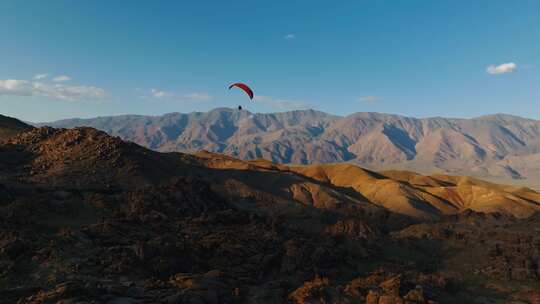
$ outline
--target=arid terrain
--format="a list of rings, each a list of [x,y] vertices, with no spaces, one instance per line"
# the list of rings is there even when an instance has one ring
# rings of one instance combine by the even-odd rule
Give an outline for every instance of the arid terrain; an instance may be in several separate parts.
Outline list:
[[[90,126],[157,151],[195,152],[202,149],[221,153],[247,160],[263,158],[279,163],[294,164],[313,164],[350,162],[376,170],[399,169],[431,174],[436,173],[473,176],[497,182],[519,185],[540,189],[540,121],[502,114],[485,116],[469,119],[459,119],[438,117],[421,119],[380,113],[357,113],[342,117],[311,110],[264,114],[258,114],[232,109],[221,108],[204,113],[197,112],[186,114],[174,113],[156,117],[132,115],[66,120],[45,124],[55,127],[67,127]]]
[[[540,194],[528,188],[495,184],[470,177],[439,174],[423,175],[407,171],[372,171],[350,163],[307,165],[282,165],[270,160],[300,164],[317,160],[332,162],[350,160],[351,150],[358,159],[370,149],[413,160],[426,150],[439,157],[441,163],[470,160],[477,166],[506,159],[520,147],[536,151],[540,130],[537,122],[508,117],[489,117],[471,121],[417,120],[379,115],[377,125],[357,134],[349,134],[338,126],[347,124],[354,131],[367,121],[361,117],[338,118],[311,111],[269,116],[224,110],[189,116],[155,118],[183,125],[176,128],[153,125],[152,119],[127,117],[123,119],[147,121],[142,128],[119,126],[112,117],[100,123],[111,135],[93,128],[56,129],[49,127],[33,128],[17,120],[0,116],[0,303],[370,303],[540,303]],[[160,151],[189,150],[192,154],[154,151],[113,135],[121,136]],[[240,145],[219,145],[233,138],[252,149],[233,150]],[[499,136],[481,137],[495,131],[509,136],[503,141],[491,141]],[[292,144],[312,149],[310,153],[287,150]],[[441,143],[466,142],[443,151]],[[403,134],[402,129],[414,130],[419,137]],[[202,117],[211,117],[215,123],[202,124]],[[303,139],[317,142],[325,146],[307,145]],[[392,134],[398,137],[381,137],[373,134]],[[507,125],[503,128],[492,127],[496,123]],[[439,126],[451,124],[451,129],[435,127]],[[471,129],[484,131],[470,135]],[[333,141],[324,138],[334,133]],[[398,144],[390,139],[401,138]]]

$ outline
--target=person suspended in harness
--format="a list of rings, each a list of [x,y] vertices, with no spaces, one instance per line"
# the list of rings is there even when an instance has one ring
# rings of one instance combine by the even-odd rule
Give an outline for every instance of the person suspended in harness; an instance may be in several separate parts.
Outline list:
[[[247,85],[243,83],[235,83],[229,86],[229,90],[233,88],[234,87],[236,87],[242,90],[249,96],[250,100],[253,100],[254,96],[254,94],[251,88]],[[238,107],[238,110],[242,110],[242,106],[240,104]]]

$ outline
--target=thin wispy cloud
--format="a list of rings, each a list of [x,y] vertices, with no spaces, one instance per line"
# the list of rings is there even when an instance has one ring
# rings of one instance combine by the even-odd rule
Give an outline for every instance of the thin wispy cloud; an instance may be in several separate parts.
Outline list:
[[[287,40],[295,39],[296,37],[296,35],[291,33],[286,35],[283,37]]]
[[[377,102],[381,100],[382,99],[376,96],[368,95],[370,96],[365,96],[359,97],[358,101],[365,103],[373,103]]]
[[[165,98],[173,96],[173,94],[169,92],[157,89],[151,89],[151,91],[150,92],[152,97],[162,99],[160,98]]]
[[[492,65],[488,66],[486,70],[488,74],[495,75],[515,72],[517,69],[517,65],[512,62],[508,62],[510,63],[505,63],[498,65]]]
[[[201,102],[213,100],[213,96],[207,93],[201,92],[194,92],[186,94],[178,94],[171,92],[159,89],[151,89],[149,94],[145,95],[145,94],[141,95],[141,98],[147,98],[167,100],[173,101],[188,102]]]
[[[259,102],[276,109],[285,110],[295,110],[306,109],[310,107],[308,104],[302,101],[283,99],[275,98],[267,96],[255,96],[254,99],[257,102]]]
[[[63,82],[70,81],[72,78],[66,75],[59,75],[61,76],[57,76],[53,78],[53,81],[56,82]]]
[[[81,85],[75,86],[71,86],[59,84],[50,84],[34,81],[22,80],[8,79],[6,80],[0,80],[0,95],[11,96],[38,96],[70,101],[97,100],[103,100],[107,95],[105,90],[94,86]]]
[[[43,74],[38,74],[34,75],[33,79],[36,80],[41,80],[47,78],[49,75],[45,73]]]

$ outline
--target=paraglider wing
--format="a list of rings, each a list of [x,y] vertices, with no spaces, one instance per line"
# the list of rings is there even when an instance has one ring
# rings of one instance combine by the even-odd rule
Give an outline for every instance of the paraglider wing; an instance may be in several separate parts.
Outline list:
[[[229,90],[235,87],[242,89],[249,97],[252,100],[254,96],[254,94],[250,87],[247,85],[243,83],[235,83],[229,86]]]

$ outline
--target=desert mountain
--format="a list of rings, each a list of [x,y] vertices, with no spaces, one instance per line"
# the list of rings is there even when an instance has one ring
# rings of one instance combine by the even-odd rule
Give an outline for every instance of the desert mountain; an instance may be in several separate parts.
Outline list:
[[[501,114],[468,119],[457,119],[436,117],[420,119],[379,113],[358,113],[343,117],[339,117],[311,110],[268,114],[254,114],[247,111],[220,108],[206,113],[175,113],[157,117],[128,115],[124,116],[64,120],[46,124],[55,127],[68,127],[87,126],[99,129],[154,150],[165,152],[170,151],[193,152],[203,149],[221,153],[248,160],[262,158],[285,164],[312,164],[346,162],[353,162],[375,170],[390,169],[404,169],[426,173],[445,173],[474,176],[499,181],[519,183],[535,187],[540,185],[540,121]]]
[[[24,123],[17,119],[1,115],[0,116],[0,142],[6,140],[10,137],[32,128],[30,125]]]
[[[0,145],[0,303],[370,303],[470,303],[511,301],[530,303],[539,297],[539,258],[537,253],[539,218],[539,194],[529,189],[498,185],[471,178],[436,175],[427,176],[405,171],[374,172],[351,164],[296,166],[278,164],[262,159],[248,161],[221,154],[203,151],[193,154],[155,152],[91,128],[57,129],[42,127],[20,132]]]

